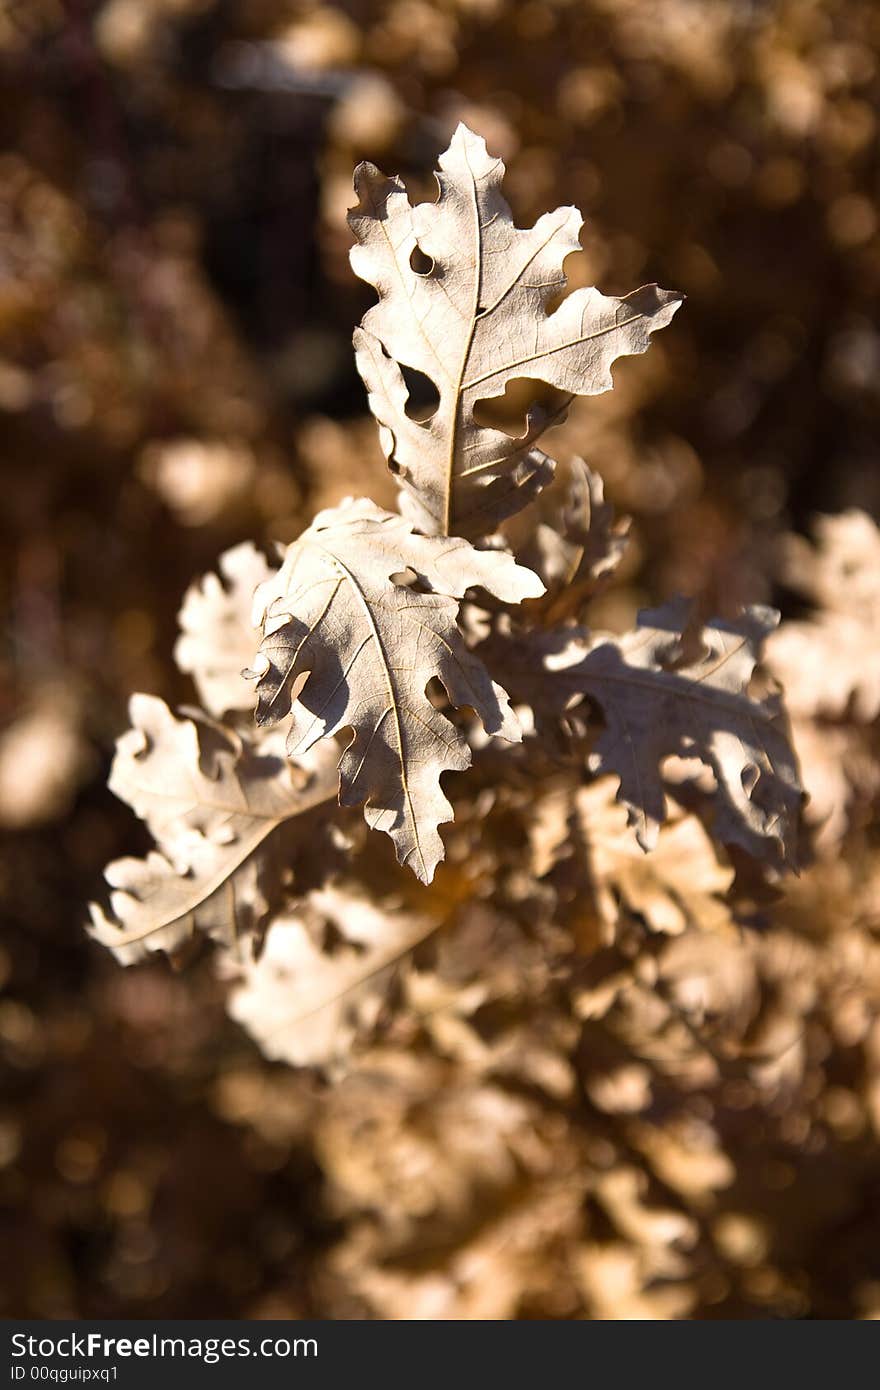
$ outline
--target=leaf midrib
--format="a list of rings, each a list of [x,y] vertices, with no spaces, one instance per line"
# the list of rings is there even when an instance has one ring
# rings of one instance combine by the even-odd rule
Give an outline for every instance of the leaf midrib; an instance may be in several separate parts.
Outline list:
[[[474,251],[473,255],[474,271],[470,323],[461,358],[453,395],[453,407],[446,467],[443,525],[443,535],[452,535],[453,492],[455,479],[455,466],[464,379],[477,326],[480,290],[482,279],[482,239],[476,181],[470,162],[466,144],[463,145],[463,157],[470,177],[473,218]]]
[[[415,842],[414,849],[421,862],[424,873],[426,868],[420,841],[418,824],[407,779],[405,743],[398,707],[394,682],[382,639],[369,602],[354,573],[337,554],[316,540],[308,542],[326,555],[347,580],[366,619],[373,640],[378,651],[385,682],[389,705],[394,721],[402,788]]]
[[[231,867],[225,865],[202,886],[197,878],[194,884],[194,890],[181,909],[153,924],[146,930],[121,935],[112,942],[114,947],[136,944],[192,914],[218,891],[223,884],[232,878],[263,841],[285,822],[332,798],[336,790],[335,779],[331,779],[329,788],[309,796],[304,791],[302,800],[288,813],[258,824],[252,831],[234,842],[236,852],[230,855]],[[177,874],[178,881],[185,882],[185,875]],[[131,891],[121,887],[112,891],[125,892]],[[161,855],[170,865],[174,867],[166,855]],[[225,850],[231,847],[217,846]],[[317,778],[317,787],[322,785]]]

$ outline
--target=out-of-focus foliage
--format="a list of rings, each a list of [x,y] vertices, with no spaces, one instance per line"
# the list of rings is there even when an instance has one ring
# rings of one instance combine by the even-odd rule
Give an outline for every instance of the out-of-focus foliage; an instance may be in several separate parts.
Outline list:
[[[876,513],[880,346],[873,311],[880,274],[875,188],[880,14],[871,0],[747,4],[467,0],[217,5],[213,0],[13,0],[0,11],[0,407],[3,413],[3,551],[8,663],[0,735],[2,943],[0,1153],[7,1315],[870,1317],[880,1312],[877,1138],[880,1122],[876,716],[868,647],[853,661],[850,625],[876,633],[876,533],[865,513]],[[193,693],[170,659],[181,592],[243,536],[293,538],[317,510],[361,491],[394,505],[350,356],[349,331],[369,302],[347,270],[350,167],[363,155],[423,182],[458,118],[478,127],[509,163],[508,193],[521,226],[569,199],[585,209],[583,280],[619,293],[649,277],[687,292],[687,313],[601,400],[573,406],[552,450],[563,461],[582,453],[632,527],[628,551],[590,608],[593,624],[620,634],[650,598],[695,592],[705,616],[772,600],[804,639],[798,651],[769,644],[771,667],[786,681],[816,860],[768,893],[743,863],[719,862],[682,780],[652,857],[640,855],[607,780],[574,791],[549,757],[541,779],[500,780],[489,750],[470,774],[429,904],[439,927],[388,985],[394,1018],[373,1017],[348,1076],[328,1090],[308,1073],[267,1061],[223,1011],[227,991],[206,957],[178,976],[157,962],[126,972],[80,935],[80,911],[107,860],[147,849],[102,783],[130,689],[148,689],[178,705]],[[346,825],[357,882],[379,899],[396,872],[379,836],[362,850],[356,818]],[[814,512],[827,513],[806,571],[801,556]]]

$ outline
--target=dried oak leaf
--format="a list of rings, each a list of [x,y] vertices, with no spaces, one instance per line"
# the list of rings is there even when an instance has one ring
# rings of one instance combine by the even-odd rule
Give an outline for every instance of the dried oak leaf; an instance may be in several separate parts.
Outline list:
[[[544,215],[531,230],[517,229],[501,192],[504,163],[488,155],[484,141],[460,124],[438,166],[438,201],[411,206],[400,178],[386,178],[371,163],[360,164],[354,176],[359,202],[348,218],[358,243],[350,253],[354,272],[377,289],[380,301],[369,310],[355,336],[356,359],[391,469],[404,489],[408,512],[423,532],[475,536],[492,532],[500,521],[520,510],[550,479],[555,464],[535,444],[547,427],[563,419],[572,396],[597,394],[612,388],[611,365],[617,357],[646,351],[651,333],[667,324],[682,301],[681,295],[648,284],[621,299],[604,297],[594,288],[578,288],[548,314],[548,306],[567,285],[562,262],[579,247],[580,212],[569,206]],[[534,398],[521,438],[477,424],[473,411],[479,401],[503,396],[510,382],[522,379],[544,383],[564,393],[564,404],[550,411]],[[435,387],[439,404],[424,422],[408,415],[409,393],[403,369],[423,374]]]
[[[142,959],[151,951],[173,951],[198,930],[230,945],[265,922],[272,906],[269,891],[280,870],[265,842],[286,822],[333,798],[335,790],[335,759],[324,749],[296,768],[281,752],[254,749],[234,734],[210,722],[176,718],[162,700],[139,693],[130,702],[131,729],[119,739],[108,786],[143,819],[159,847],[144,859],[126,858],[111,862],[104,871],[111,893],[112,916],[92,904],[90,934],[126,965]]]
[[[273,569],[252,543],[247,542],[224,552],[217,563],[222,578],[210,571],[187,589],[178,618],[181,634],[175,646],[174,657],[179,668],[192,676],[202,704],[209,712],[219,717],[233,711],[253,711],[255,700],[253,686],[242,677],[242,671],[252,659],[256,636],[251,620],[254,590],[272,576]]]
[[[721,843],[740,845],[757,858],[794,863],[802,793],[780,698],[773,691],[759,698],[748,690],[765,638],[779,620],[774,610],[754,605],[733,621],[713,619],[702,628],[699,654],[683,654],[683,637],[689,630],[690,603],[674,599],[658,609],[640,611],[636,629],[619,639],[608,637],[591,641],[584,629],[568,628],[487,642],[485,655],[513,693],[545,717],[559,717],[578,697],[589,696],[600,708],[604,721],[591,757],[591,769],[619,778],[619,794],[642,849],[652,849],[666,814],[662,762],[671,756],[702,761],[714,775],[714,834]]]
[[[240,981],[231,994],[228,1006],[231,1016],[249,1031],[266,1057],[300,1066],[318,1066],[339,1073],[354,1048],[370,1038],[398,969],[409,953],[437,927],[435,918],[398,907],[382,907],[341,885],[312,892],[302,903],[272,921],[260,959],[236,960],[232,967]],[[331,948],[323,941],[329,929],[334,934]]]
[[[409,522],[362,499],[319,514],[310,527],[288,550],[280,572],[255,595],[255,617],[266,632],[256,662],[259,725],[270,725],[293,711],[287,746],[292,757],[307,751],[319,740],[348,726],[354,733],[340,760],[340,804],[347,806],[362,804],[368,825],[391,835],[400,863],[409,864],[420,880],[429,882],[444,850],[437,825],[452,818],[452,809],[439,785],[442,771],[467,769],[472,757],[465,740],[427,697],[428,682],[439,679],[453,705],[473,707],[487,732],[518,743],[522,732],[505,694],[465,644],[456,626],[459,598],[473,585],[513,604],[543,591],[540,579],[499,550],[478,551],[463,539],[416,536]],[[411,576],[421,587],[394,581]]]
[[[540,613],[546,624],[579,617],[586,604],[611,577],[620,563],[628,542],[629,519],[615,523],[613,506],[605,501],[603,480],[581,458],[574,458],[562,506],[553,524],[538,523],[527,547],[517,551],[520,561],[537,572],[548,591],[538,603]]]

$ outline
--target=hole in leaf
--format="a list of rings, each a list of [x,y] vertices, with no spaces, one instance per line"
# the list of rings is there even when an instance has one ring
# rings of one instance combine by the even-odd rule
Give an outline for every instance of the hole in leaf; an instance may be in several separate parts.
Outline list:
[[[664,783],[673,796],[683,802],[689,798],[692,803],[695,792],[709,797],[718,790],[717,779],[712,770],[693,750],[693,740],[683,740],[683,745],[679,752],[668,756],[661,761],[660,770]]]
[[[499,430],[514,438],[522,438],[529,427],[528,416],[531,410],[536,424],[539,418],[547,422],[541,427],[546,428],[562,419],[571,399],[570,395],[540,381],[518,378],[508,382],[503,395],[477,401],[474,408],[474,419],[478,425]]]
[[[447,711],[450,707],[450,703],[444,686],[438,677],[431,677],[425,686],[425,694],[436,710]]]
[[[423,252],[418,246],[415,246],[411,254],[409,263],[412,270],[418,275],[426,277],[432,273],[434,268],[434,260]]]
[[[408,417],[416,422],[425,422],[434,415],[439,405],[440,398],[438,389],[430,378],[423,373],[402,364],[401,371],[409,394],[405,409]]]
[[[392,583],[401,587],[412,587],[418,577],[415,571],[410,567],[406,567],[405,569],[392,573],[389,577]]]

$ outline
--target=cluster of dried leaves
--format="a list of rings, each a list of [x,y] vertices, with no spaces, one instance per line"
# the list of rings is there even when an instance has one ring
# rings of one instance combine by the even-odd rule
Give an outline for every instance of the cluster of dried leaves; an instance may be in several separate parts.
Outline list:
[[[95,932],[126,964],[157,948],[173,952],[201,928],[235,951],[285,904],[266,884],[289,888],[290,863],[270,874],[285,828],[328,800],[333,784],[327,739],[349,730],[339,764],[339,805],[363,805],[367,825],[390,834],[399,860],[428,885],[445,853],[438,826],[454,818],[440,775],[470,767],[474,739],[520,744],[525,733],[509,697],[527,713],[524,765],[553,746],[578,786],[586,755],[591,771],[612,773],[641,847],[650,850],[665,819],[664,763],[700,763],[710,785],[685,775],[684,788],[706,797],[717,841],[777,863],[794,858],[800,791],[778,699],[749,689],[764,638],[778,615],[755,608],[734,622],[693,623],[686,603],[641,613],[637,630],[619,640],[595,635],[579,620],[591,586],[609,577],[623,550],[611,526],[598,480],[578,461],[558,525],[533,533],[534,570],[516,562],[498,529],[549,484],[556,464],[536,443],[574,398],[609,390],[614,359],[647,350],[651,333],[668,322],[682,297],[649,285],[620,300],[583,288],[564,296],[563,260],[578,246],[579,214],[564,208],[519,231],[501,194],[502,163],[462,124],[439,163],[437,202],[411,206],[402,183],[365,164],[357,170],[353,266],[379,295],[355,335],[356,356],[405,515],[361,498],[321,513],[273,568],[247,545],[226,554],[220,563],[228,588],[212,575],[187,594],[176,657],[197,683],[211,716],[248,715],[254,702],[241,677],[255,680],[257,731],[287,721],[286,748],[300,785],[271,732],[265,737],[206,720],[177,720],[161,702],[135,697],[132,730],[119,744],[110,785],[145,821],[162,853],[110,866],[114,920],[95,909]],[[480,403],[502,396],[514,381],[531,385],[523,433],[513,434],[478,422]],[[437,393],[427,418],[418,419],[404,372],[422,376]],[[263,637],[248,670],[241,667],[250,628]],[[550,625],[542,619],[559,602],[573,607],[568,622]],[[477,715],[479,733],[455,723],[453,709]],[[603,728],[590,740],[591,718],[576,711],[592,704]]]
[[[807,764],[820,845],[836,846],[874,790],[866,727],[877,711],[871,673],[856,657],[877,617],[876,532],[861,513],[826,523],[818,563],[793,546],[788,582],[808,584],[817,616],[774,633],[763,678],[755,674],[779,615],[755,606],[737,618],[702,621],[683,600],[641,613],[635,631],[616,638],[585,626],[590,600],[611,581],[627,545],[595,475],[577,459],[513,554],[497,528],[551,483],[555,464],[536,442],[576,395],[607,390],[614,357],[644,350],[680,300],[651,286],[615,301],[586,288],[559,299],[579,220],[566,208],[519,232],[499,191],[502,165],[462,126],[440,163],[438,202],[411,207],[401,183],[360,168],[353,265],[380,294],[354,341],[404,515],[353,499],[322,513],[273,566],[249,544],[235,548],[185,596],[176,660],[193,678],[206,710],[173,712],[149,696],[132,700],[132,730],[119,742],[110,785],[149,826],[158,851],[110,865],[111,911],[94,908],[92,933],[126,965],[157,949],[181,956],[197,931],[213,937],[232,1012],[269,1058],[322,1070],[337,1082],[319,1105],[285,1111],[283,1075],[259,1099],[228,1077],[223,1101],[234,1118],[274,1137],[315,1123],[315,1148],[346,1231],[320,1275],[336,1313],[402,1317],[683,1317],[741,1297],[796,1316],[810,1293],[769,1257],[774,1232],[735,1189],[763,1182],[782,1200],[795,1175],[781,1153],[817,1136],[813,1105],[830,1126],[858,1126],[862,1111],[846,1086],[817,1094],[809,1060],[842,1028],[868,1063],[876,1032],[864,1011],[846,1011],[852,978],[879,980],[872,867],[836,858],[812,872],[853,901],[850,933],[829,952],[820,926],[797,930],[798,887],[781,886],[780,872],[795,864],[802,790],[773,673],[794,686],[798,733],[821,746],[827,721],[840,741],[832,766]],[[525,379],[532,386],[518,435],[481,423],[478,403]],[[390,867],[358,819],[334,811],[363,804],[367,827],[386,832],[420,884]],[[747,1162],[734,1165],[725,1148],[742,1112],[762,1117]],[[437,395],[427,419],[411,408],[406,372],[427,376]],[[836,655],[823,680],[797,683],[826,642]],[[853,627],[847,662],[835,640],[836,604]],[[778,926],[762,931],[774,895]],[[466,773],[441,790],[441,773]]]
[[[880,1115],[877,1063],[880,972],[877,859],[867,830],[877,764],[876,731],[859,702],[862,662],[834,671],[848,699],[831,709],[820,681],[797,697],[796,738],[806,746],[829,736],[854,753],[837,768],[847,793],[832,790],[833,819],[824,810],[823,766],[805,761],[819,851],[810,869],[769,891],[742,857],[725,857],[707,831],[707,801],[675,771],[666,784],[668,815],[648,856],[637,845],[610,776],[587,782],[569,766],[546,762],[537,789],[527,747],[515,761],[495,746],[477,760],[457,805],[446,861],[428,892],[377,906],[388,872],[366,845],[348,866],[357,882],[315,894],[300,917],[274,925],[261,958],[238,971],[230,1008],[270,1057],[347,1072],[328,1092],[310,1093],[292,1075],[245,1068],[222,1082],[222,1113],[275,1144],[308,1133],[345,1234],[330,1247],[317,1275],[321,1301],[335,1316],[660,1318],[805,1315],[817,1297],[805,1271],[813,1241],[858,1222],[871,1245],[870,1193]],[[878,538],[862,515],[823,522],[808,571],[812,593],[852,555],[851,530]],[[867,1280],[844,1292],[852,1249],[833,1236],[825,1259],[842,1280],[833,1316],[877,1316],[877,1285]],[[769,659],[781,675],[793,644],[821,633],[830,616],[821,599],[810,619],[782,628]],[[877,620],[876,567],[855,564],[849,582],[873,593],[863,612],[866,640]]]

